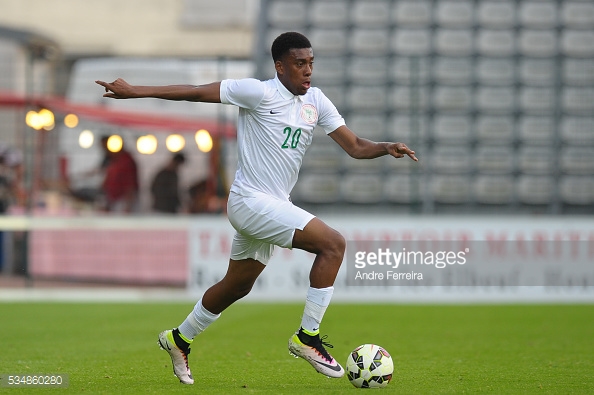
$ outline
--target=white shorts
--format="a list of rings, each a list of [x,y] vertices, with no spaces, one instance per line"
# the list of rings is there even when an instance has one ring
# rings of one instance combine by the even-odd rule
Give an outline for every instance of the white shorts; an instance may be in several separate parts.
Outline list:
[[[271,257],[275,245],[286,248],[292,248],[292,241],[296,229],[302,230],[315,216],[308,212],[294,205],[288,200],[284,200],[264,194],[254,194],[250,196],[243,196],[230,192],[228,202],[228,218],[236,232],[233,240],[231,252],[231,259],[236,260],[251,258],[266,265]]]

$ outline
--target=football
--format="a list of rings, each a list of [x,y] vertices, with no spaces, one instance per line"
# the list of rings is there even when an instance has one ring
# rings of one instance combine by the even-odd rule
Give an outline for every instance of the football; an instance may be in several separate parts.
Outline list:
[[[372,344],[364,344],[354,349],[349,355],[345,366],[348,380],[357,388],[381,388],[387,386],[391,379],[393,374],[393,361],[390,355],[385,349],[380,346]]]

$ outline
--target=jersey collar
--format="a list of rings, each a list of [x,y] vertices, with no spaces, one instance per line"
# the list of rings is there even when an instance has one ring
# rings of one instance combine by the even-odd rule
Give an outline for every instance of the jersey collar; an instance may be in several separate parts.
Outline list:
[[[280,93],[283,98],[287,100],[290,99],[295,99],[301,101],[303,100],[301,96],[292,94],[282,83],[278,78],[278,74],[275,73],[275,78],[274,78],[276,85],[277,89]]]

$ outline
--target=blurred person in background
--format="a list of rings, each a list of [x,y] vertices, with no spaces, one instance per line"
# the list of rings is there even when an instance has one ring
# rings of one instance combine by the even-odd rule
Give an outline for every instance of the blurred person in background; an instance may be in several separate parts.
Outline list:
[[[105,170],[105,176],[102,185],[102,192],[105,200],[104,205],[105,211],[123,213],[130,213],[138,210],[138,194],[139,190],[138,171],[136,162],[130,153],[123,147],[120,151],[116,152],[107,151],[108,158]]]
[[[69,194],[79,201],[91,203],[97,203],[101,198],[103,193],[102,190],[102,184],[111,157],[109,149],[107,147],[107,142],[110,136],[108,135],[103,135],[100,139],[100,145],[102,157],[100,162],[96,167],[77,176],[74,178],[85,179],[85,184],[94,177],[98,177],[101,181],[97,184],[74,187],[69,186],[68,189]]]
[[[184,153],[175,153],[163,168],[159,170],[152,180],[150,190],[152,195],[153,201],[152,207],[154,211],[162,213],[177,213],[182,206],[179,190],[179,168],[185,163],[186,159]]]
[[[329,377],[343,377],[344,370],[325,348],[330,346],[319,334],[320,324],[332,297],[335,279],[344,257],[346,242],[341,234],[313,215],[292,204],[289,195],[296,182],[305,152],[312,141],[314,128],[318,124],[350,156],[357,159],[370,159],[388,155],[398,158],[407,156],[416,161],[415,153],[402,143],[376,142],[361,138],[348,128],[332,102],[317,88],[310,87],[314,59],[312,45],[301,33],[287,32],[274,39],[271,50],[276,72],[275,78],[265,81],[247,78],[239,80],[229,79],[204,85],[134,86],[119,78],[113,82],[95,81],[106,89],[105,97],[120,99],[151,97],[162,99],[231,104],[239,107],[237,135],[239,156],[238,167],[228,200],[228,218],[237,232],[234,236],[227,272],[222,280],[208,289],[185,320],[177,328],[160,332],[158,343],[170,354],[175,374],[184,385],[195,383],[187,361],[193,339],[215,321],[227,307],[248,294],[271,257],[275,246],[301,249],[316,255],[309,276],[310,281],[300,327],[289,339],[288,346],[291,353],[306,360],[317,371]]]

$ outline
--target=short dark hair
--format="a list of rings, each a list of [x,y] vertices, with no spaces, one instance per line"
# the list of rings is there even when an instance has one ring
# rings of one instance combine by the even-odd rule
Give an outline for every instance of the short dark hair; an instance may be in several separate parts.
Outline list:
[[[173,155],[172,159],[175,163],[182,164],[184,163],[186,159],[184,154],[183,152],[179,152]]]
[[[274,41],[271,48],[272,57],[274,62],[279,60],[292,49],[312,48],[309,39],[302,34],[297,32],[285,32],[278,36]]]

